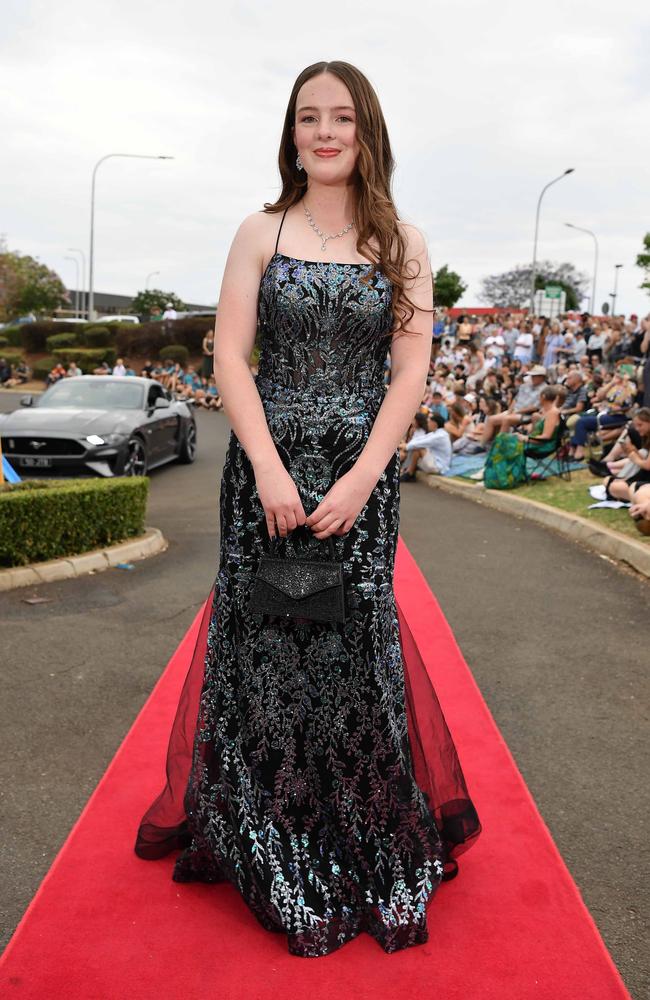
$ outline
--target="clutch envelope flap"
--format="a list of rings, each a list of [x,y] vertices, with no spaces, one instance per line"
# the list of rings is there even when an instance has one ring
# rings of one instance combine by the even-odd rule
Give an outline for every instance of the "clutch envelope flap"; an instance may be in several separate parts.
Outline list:
[[[257,577],[293,600],[300,600],[327,589],[340,585],[342,579],[341,566],[324,560],[312,561],[298,559],[292,560],[282,560],[264,556],[260,560]]]

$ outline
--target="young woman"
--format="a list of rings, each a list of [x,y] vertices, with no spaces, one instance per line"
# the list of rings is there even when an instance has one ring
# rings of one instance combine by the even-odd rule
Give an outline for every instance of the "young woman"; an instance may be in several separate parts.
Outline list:
[[[398,534],[400,441],[422,399],[431,351],[432,280],[426,244],[418,229],[400,222],[391,193],[393,158],[378,98],[364,74],[346,62],[321,62],[300,72],[289,98],[279,154],[282,189],[278,200],[244,219],[234,239],[224,273],[215,328],[214,371],[232,431],[221,483],[221,543],[219,572],[207,605],[170,742],[167,785],[140,824],[135,851],[149,859],[183,846],[172,873],[175,881],[232,882],[264,928],[285,932],[292,955],[325,956],[365,930],[389,953],[428,940],[426,906],[443,878],[456,873],[454,858],[481,830],[452,741],[413,641],[407,643],[393,590],[393,570]],[[329,542],[343,568],[347,608],[346,621],[309,621],[258,614],[248,608],[260,556],[269,551],[269,537],[277,540],[280,557],[328,558]],[[261,353],[256,377],[247,366],[260,324]],[[391,384],[384,385],[384,361],[391,348]],[[411,679],[423,693],[411,701]]]
[[[214,337],[214,332],[211,328],[202,339],[202,359],[200,373],[203,378],[207,381],[213,372],[213,359]]]
[[[635,415],[627,431],[623,433],[608,456],[608,464],[610,472],[604,483],[608,498],[632,502],[635,498],[635,491],[642,485],[650,484],[650,408],[642,407]]]

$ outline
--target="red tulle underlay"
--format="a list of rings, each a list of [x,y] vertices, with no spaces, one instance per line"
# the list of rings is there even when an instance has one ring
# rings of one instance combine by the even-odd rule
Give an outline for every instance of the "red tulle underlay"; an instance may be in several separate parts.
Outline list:
[[[467,848],[480,831],[480,823],[468,793],[456,749],[418,647],[396,599],[403,659],[408,730],[415,780],[426,796],[445,847],[449,863],[447,877],[454,876],[457,866],[454,858]],[[151,859],[161,857],[174,849],[186,847],[191,839],[184,806],[184,798],[189,779],[194,739],[204,678],[208,631],[213,610],[214,584],[204,608],[169,740],[166,768],[167,780],[164,788],[145,813],[138,829],[135,850],[140,857]]]

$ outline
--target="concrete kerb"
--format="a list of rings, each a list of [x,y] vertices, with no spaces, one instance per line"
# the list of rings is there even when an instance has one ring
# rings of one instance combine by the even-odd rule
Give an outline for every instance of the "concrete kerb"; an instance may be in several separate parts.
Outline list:
[[[108,569],[122,562],[130,562],[143,559],[167,550],[168,543],[159,529],[148,526],[143,535],[131,540],[114,545],[69,557],[0,570],[0,592],[20,587],[31,586],[79,576]]]
[[[623,535],[603,525],[597,525],[586,519],[528,498],[519,497],[506,492],[487,489],[479,484],[471,484],[429,474],[418,473],[418,480],[424,475],[427,485],[518,517],[523,517],[541,524],[563,534],[572,540],[584,544],[597,553],[627,564],[645,577],[650,579],[650,546]]]

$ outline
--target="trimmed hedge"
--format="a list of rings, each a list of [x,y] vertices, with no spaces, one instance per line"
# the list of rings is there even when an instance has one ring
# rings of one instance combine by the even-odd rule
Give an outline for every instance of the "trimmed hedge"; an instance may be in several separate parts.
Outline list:
[[[160,350],[159,355],[162,360],[171,360],[175,362],[178,361],[183,366],[187,365],[189,354],[187,347],[175,344],[170,344]]]
[[[46,347],[47,351],[51,352],[57,349],[71,347],[80,346],[80,336],[78,332],[67,332],[50,335],[46,339]]]
[[[65,333],[79,333],[83,328],[82,324],[46,321],[35,321],[37,322],[22,324],[19,328],[21,332],[21,343],[28,353],[39,353],[46,350],[46,341],[48,336]]]
[[[129,357],[136,356],[155,358],[159,355],[160,350],[168,341],[163,332],[161,322],[136,325],[132,324],[126,325],[118,329],[115,339],[115,345],[121,356]]]
[[[0,354],[6,361],[9,364],[13,367],[23,360],[22,352],[0,350]]]
[[[9,344],[14,347],[23,347],[22,326],[18,326],[6,327],[2,329],[2,335],[7,338]]]
[[[191,354],[200,354],[203,337],[210,330],[214,329],[215,321],[209,317],[188,317],[183,319],[168,321],[153,321],[136,325],[124,325],[119,331],[116,338],[116,345],[119,353],[127,356],[132,355],[157,357],[162,348],[170,343],[183,345]]]
[[[110,366],[114,365],[117,355],[115,348],[111,347],[104,348],[64,348],[58,349],[53,352],[56,360],[64,364],[68,365],[73,361],[82,368],[83,374],[91,374],[93,369],[99,366],[105,359]]]
[[[51,356],[46,356],[34,362],[31,366],[32,370],[32,376],[34,380],[43,379],[43,381],[57,363],[57,359]]]
[[[105,347],[110,344],[114,336],[107,326],[89,326],[83,332],[83,337],[84,343],[87,347],[94,348]]]
[[[149,477],[117,477],[110,479],[33,480],[0,486],[0,566],[9,567],[74,555],[116,543],[144,533],[149,484]]]

